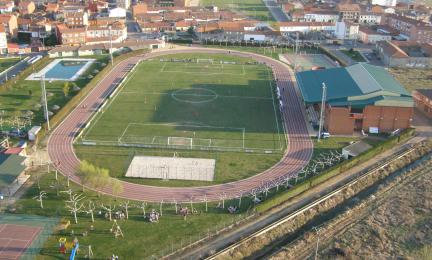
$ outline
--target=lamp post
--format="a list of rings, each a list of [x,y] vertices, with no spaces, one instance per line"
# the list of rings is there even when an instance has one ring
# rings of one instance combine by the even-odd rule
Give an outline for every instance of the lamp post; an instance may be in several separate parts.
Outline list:
[[[50,131],[49,114],[47,103],[47,95],[45,85],[45,75],[41,75],[41,82],[42,94],[44,110],[47,124],[47,128],[49,132]]]
[[[319,131],[318,134],[318,142],[320,141],[323,128],[324,116],[325,105],[326,97],[326,92],[327,88],[324,82],[322,84],[322,99],[320,111]]]
[[[114,65],[113,62],[112,46],[112,24],[111,24],[108,26],[109,30],[110,46],[110,51],[109,49],[111,62],[112,67]]]
[[[114,65],[113,62],[112,46],[112,25],[117,24],[115,23],[119,23],[119,21],[114,21],[113,23],[109,24],[108,25],[109,32],[110,48],[109,52],[110,52],[111,65],[113,66]]]

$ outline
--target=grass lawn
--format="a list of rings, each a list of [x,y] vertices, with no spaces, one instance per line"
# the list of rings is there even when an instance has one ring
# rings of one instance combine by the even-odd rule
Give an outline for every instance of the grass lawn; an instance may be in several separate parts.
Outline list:
[[[0,72],[2,72],[18,62],[21,59],[17,58],[3,58],[1,59],[0,60]]]
[[[341,52],[348,56],[355,61],[360,62],[365,62],[365,60],[358,51],[342,50],[341,51]]]
[[[275,48],[274,52],[272,47],[265,47],[263,44],[263,47],[259,46],[231,46],[233,45],[224,46],[223,43],[219,45],[213,45],[209,44],[207,45],[202,45],[205,47],[214,48],[227,49],[248,52],[255,53],[270,57],[274,59],[279,60],[279,54],[293,54],[294,52],[293,48]],[[319,49],[315,48],[299,48],[299,52],[304,52],[312,54],[320,54],[322,53]]]
[[[30,110],[33,114],[31,122],[32,125],[39,125],[44,122],[43,111],[41,104],[41,85],[39,81],[31,81],[25,79],[34,71],[39,71],[52,61],[52,59],[45,58],[30,67],[15,78],[10,80],[7,86],[4,85],[0,87],[0,99],[1,109],[3,112],[4,128],[7,129],[13,126],[14,117],[24,118]],[[46,81],[46,86],[48,97],[48,107],[50,111],[55,112],[52,106],[56,105],[60,107],[64,106],[76,92],[71,90],[69,96],[66,98],[63,92],[64,81],[54,81],[52,82]],[[91,74],[95,76],[94,70],[96,69],[101,70],[101,62],[107,63],[108,59],[108,56],[98,56],[94,57],[99,61],[93,64],[79,79],[74,82],[78,87],[83,88],[91,80],[87,77]]]
[[[199,0],[201,6],[209,6],[213,5],[217,6],[221,9],[223,9],[237,12],[262,21],[273,21],[273,17],[266,6],[262,0]]]
[[[125,85],[105,107],[103,113],[99,113],[81,138],[83,142],[93,142],[99,145],[89,147],[77,146],[77,152],[81,159],[87,159],[111,170],[111,174],[116,177],[123,176],[134,154],[172,156],[174,152],[173,148],[180,148],[178,156],[188,157],[211,158],[216,160],[216,184],[245,178],[269,168],[280,159],[285,149],[285,142],[282,125],[268,68],[263,65],[245,65],[248,59],[222,55],[194,54],[169,55],[162,59],[212,58],[215,64],[157,61],[145,61],[138,66]],[[146,180],[133,180],[142,183],[176,186],[181,185],[194,185],[198,182],[166,182]],[[117,147],[124,144],[135,146],[145,145],[155,149],[128,149]],[[220,59],[227,62],[236,62],[239,64],[219,64]],[[215,184],[206,182],[199,185]],[[107,161],[105,156],[113,158]]]
[[[118,255],[120,259],[141,259],[148,258],[153,255],[158,258],[163,254],[167,254],[173,244],[174,249],[193,241],[210,233],[214,234],[215,230],[221,228],[236,219],[244,218],[250,200],[245,198],[242,204],[242,214],[229,214],[227,210],[216,208],[214,203],[208,203],[208,213],[205,212],[205,204],[194,205],[199,214],[189,215],[185,221],[182,216],[175,213],[175,205],[167,201],[163,205],[163,215],[158,223],[151,223],[143,218],[143,210],[137,207],[142,203],[136,202],[130,202],[129,220],[118,220],[125,238],[117,238],[109,231],[114,223],[106,219],[103,215],[95,214],[95,222],[92,224],[90,215],[84,212],[85,208],[78,215],[78,224],[74,223],[73,217],[65,207],[65,202],[70,196],[62,192],[57,196],[53,185],[57,186],[54,173],[42,175],[40,182],[41,190],[47,192],[47,198],[43,200],[44,209],[40,208],[39,203],[32,198],[39,193],[37,185],[33,185],[27,192],[15,205],[18,214],[26,214],[61,217],[63,223],[68,220],[72,223],[67,230],[59,230],[50,237],[40,252],[38,259],[65,259],[59,252],[58,243],[59,238],[66,237],[68,241],[72,241],[75,236],[79,239],[80,245],[79,259],[84,259],[90,244],[94,255],[94,259],[107,259],[113,254]],[[87,206],[90,200],[95,203],[96,211],[103,210],[101,204],[111,204],[116,206],[116,212],[121,210],[120,204],[125,201],[106,197],[99,197],[94,192],[84,191],[85,198],[81,202]],[[160,211],[160,204],[146,204],[146,211],[147,215],[152,209]],[[59,190],[67,190],[66,181],[63,176],[59,176]],[[71,189],[77,194],[81,194],[81,188],[71,183]],[[238,201],[226,201],[225,206],[238,204]],[[94,231],[90,231],[90,225],[94,225]],[[88,236],[81,235],[88,230]],[[189,203],[184,207],[191,207]]]
[[[390,68],[389,71],[409,92],[411,92],[416,89],[432,89],[432,69],[416,69],[394,68]]]

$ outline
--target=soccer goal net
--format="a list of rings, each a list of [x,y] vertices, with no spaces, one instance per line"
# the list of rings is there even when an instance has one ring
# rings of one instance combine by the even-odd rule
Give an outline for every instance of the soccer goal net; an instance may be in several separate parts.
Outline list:
[[[211,150],[218,150],[241,151],[245,148],[245,128],[220,127],[197,125],[169,124],[150,124],[130,123],[118,139],[119,145],[146,147],[171,148],[178,149]]]
[[[208,63],[213,64],[214,63],[213,59],[197,59],[197,61],[196,59],[197,63]]]
[[[168,146],[188,147],[190,147],[191,150],[193,146],[193,143],[192,138],[182,137],[168,137],[168,143],[167,141]]]

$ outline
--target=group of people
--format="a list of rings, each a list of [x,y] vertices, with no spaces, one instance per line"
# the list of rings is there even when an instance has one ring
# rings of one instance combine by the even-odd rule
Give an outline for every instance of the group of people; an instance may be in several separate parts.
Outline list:
[[[153,208],[149,214],[149,221],[153,223],[154,222],[158,222],[160,217],[160,213],[158,212],[154,209]]]

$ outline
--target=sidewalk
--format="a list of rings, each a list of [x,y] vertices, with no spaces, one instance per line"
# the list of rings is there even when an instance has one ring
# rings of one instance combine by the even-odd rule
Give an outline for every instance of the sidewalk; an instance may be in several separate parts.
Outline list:
[[[305,205],[341,186],[353,179],[364,170],[400,151],[406,143],[403,143],[387,151],[366,162],[356,166],[345,172],[336,176],[321,184],[312,188],[305,192],[274,208],[241,227],[216,237],[197,248],[185,251],[171,257],[169,258],[192,259],[196,259],[201,257],[209,252],[216,252],[238,241],[242,238],[253,233],[301,208]],[[407,143],[416,143],[425,139],[422,137],[416,137],[409,140]]]

